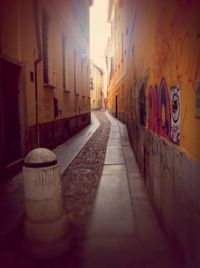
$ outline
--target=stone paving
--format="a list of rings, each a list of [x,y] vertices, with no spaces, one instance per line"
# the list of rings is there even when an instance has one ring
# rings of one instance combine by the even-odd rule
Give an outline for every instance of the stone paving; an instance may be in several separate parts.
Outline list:
[[[24,197],[23,186],[22,173],[20,173],[10,180],[5,182],[0,185],[0,212],[1,216],[0,225],[0,268],[15,267],[40,267],[40,264],[34,262],[28,259],[22,255],[20,248],[20,240],[22,235],[21,230],[21,225],[24,215]],[[59,146],[53,150],[57,157],[61,168],[61,173],[63,173],[67,167],[71,162],[78,154],[85,144],[93,135],[100,125],[100,123],[92,112],[91,117],[91,125],[82,130],[64,143]],[[45,264],[41,264],[41,267],[49,267],[49,263]],[[55,262],[50,262],[58,266],[60,260]]]
[[[75,231],[77,238],[77,234],[80,233],[79,236],[84,236],[84,227],[88,219],[91,209],[101,177],[102,172],[106,153],[107,143],[109,135],[110,127],[110,122],[107,118],[103,112],[96,112],[95,114],[97,118],[100,123],[99,127],[65,171],[63,174],[63,187],[64,205],[69,221],[73,224],[73,228],[77,227]]]
[[[0,209],[1,215],[5,215],[3,216],[0,222],[0,242],[5,239],[6,236],[15,231],[16,227],[19,223],[21,218],[23,217],[24,209],[24,199],[23,186],[22,173],[20,173],[14,177],[10,180],[6,181],[0,185]],[[53,150],[57,157],[60,166],[61,172],[62,174],[66,168],[80,151],[81,149],[95,131],[96,131],[100,124],[95,115],[91,112],[91,124],[68,140],[64,143],[60,145]]]
[[[61,258],[40,263],[32,260],[23,255],[19,247],[21,234],[19,226],[15,227],[11,233],[0,240],[0,267],[5,268],[9,267],[32,268],[62,268],[67,267],[71,268],[86,267],[118,267],[159,268],[184,267],[172,250],[159,224],[154,212],[143,180],[141,176],[133,153],[129,143],[126,126],[107,113],[97,111],[96,115],[100,124],[91,131],[88,129],[82,143],[76,139],[72,158],[69,153],[70,143],[58,147],[55,151],[62,159],[62,167],[66,161],[69,166],[62,174],[64,203],[69,222],[69,228],[72,241],[70,250]],[[23,216],[23,190],[21,186],[21,179],[20,174],[9,186],[2,188],[4,204],[4,213],[7,208],[5,201],[14,196],[15,203],[11,201],[12,206],[11,210],[13,214],[9,219],[13,224]],[[3,211],[0,205],[1,216]]]

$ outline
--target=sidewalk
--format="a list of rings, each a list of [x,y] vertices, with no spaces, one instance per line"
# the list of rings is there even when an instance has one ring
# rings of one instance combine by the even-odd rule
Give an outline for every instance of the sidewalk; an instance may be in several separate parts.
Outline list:
[[[19,173],[18,175],[1,185],[0,186],[0,212],[2,216],[0,222],[0,242],[6,239],[6,236],[16,229],[24,213],[24,202],[22,178],[22,173]],[[76,156],[84,145],[89,139],[99,126],[99,122],[98,121],[93,113],[91,113],[91,124],[79,132],[71,138],[53,150],[57,157],[61,170],[62,174],[66,168],[69,164]]]
[[[97,119],[94,114],[95,113],[91,113],[91,124],[79,132],[64,143],[59,146],[52,151],[56,154],[56,155],[61,168],[61,173],[63,173],[66,168],[70,163],[76,156],[82,148],[99,126],[100,125]]]
[[[131,148],[129,142],[126,126],[107,113],[106,114],[111,122],[111,128],[104,166],[103,172],[98,190],[95,204],[88,232],[88,239],[85,245],[84,267],[134,267],[163,268],[180,267],[174,258],[166,239],[162,232],[153,210],[142,178],[137,165]]]
[[[92,209],[87,227],[86,235],[78,237],[76,246],[62,258],[53,262],[45,264],[43,268],[75,268],[82,267],[91,268],[95,267],[104,268],[109,267],[122,268],[126,267],[143,268],[174,268],[181,267],[172,252],[166,238],[161,229],[154,212],[132,151],[129,141],[126,126],[106,112],[107,117],[111,123],[111,129],[109,134],[110,122],[108,131],[104,134],[98,130],[106,128],[99,124],[95,116],[92,116],[92,124],[55,149],[54,151],[58,158],[65,183],[68,190],[72,186],[78,189],[77,197],[72,198],[71,202],[75,203],[79,212],[82,213],[77,205],[79,197],[84,193],[86,197],[90,195],[90,189],[84,187],[82,193],[80,188],[75,187],[74,181],[79,180],[79,176],[87,184],[87,179],[93,174],[89,168],[88,163],[94,163],[98,158],[97,149],[99,152],[103,145],[102,138],[109,137],[107,148],[105,142],[104,156],[106,151],[105,162],[102,157],[102,165],[97,161],[96,166],[100,165],[102,171],[102,167],[104,161],[103,173],[99,175],[100,183],[95,186],[97,190],[93,191],[95,201],[90,201]],[[7,255],[6,263],[10,257],[17,261],[23,267],[38,268],[37,264],[18,255],[18,253],[5,249],[4,242],[7,241],[7,235],[16,228],[23,216],[24,210],[24,202],[22,182],[22,175],[21,173],[0,189],[0,212],[3,217],[0,222],[0,244],[3,250]],[[71,169],[79,173],[77,177],[73,176],[73,183],[69,183],[66,177],[68,173],[71,181],[71,171],[63,172],[71,162]],[[81,157],[84,157],[84,161],[80,165],[80,171],[77,167]],[[67,203],[70,203],[70,199],[67,195]],[[97,168],[93,168],[93,172],[97,172]],[[83,147],[82,153],[77,155]],[[8,267],[19,267],[12,265]],[[95,131],[95,135],[91,136]],[[90,141],[84,146],[88,140]]]

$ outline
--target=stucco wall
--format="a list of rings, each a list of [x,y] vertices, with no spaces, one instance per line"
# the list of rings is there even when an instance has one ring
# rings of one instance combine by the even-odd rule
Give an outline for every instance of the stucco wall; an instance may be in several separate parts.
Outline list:
[[[199,99],[200,61],[200,8],[198,0],[189,0],[165,1],[152,0],[148,1],[121,1],[120,5],[115,7],[117,16],[116,31],[125,31],[128,26],[128,41],[126,53],[124,52],[124,62],[117,61],[117,68],[110,80],[108,98],[108,110],[115,115],[116,109],[116,96],[118,96],[118,117],[128,125],[130,139],[139,165],[152,198],[153,203],[164,226],[171,239],[177,243],[184,252],[186,261],[187,267],[200,267],[198,252],[200,252],[200,215],[199,211],[200,155],[200,138]],[[113,39],[114,50],[120,51],[120,40]],[[121,36],[119,32],[116,36]]]
[[[44,87],[42,61],[38,67],[38,79],[39,119],[40,123],[42,123],[54,120],[53,101],[54,96],[58,99],[58,103],[60,112],[58,118],[59,119],[74,116],[81,113],[85,113],[90,111],[90,105],[88,101],[90,93],[89,90],[89,37],[85,35],[81,29],[82,25],[79,16],[85,17],[85,32],[89,24],[89,8],[84,1],[75,13],[76,4],[69,1],[51,1],[51,4],[47,1],[38,1],[39,5],[38,7],[40,34],[42,33],[42,9],[48,14],[49,21],[48,32],[48,51],[49,83],[55,85],[54,89]],[[34,72],[34,62],[38,54],[34,16],[33,1],[13,1],[9,0],[1,2],[1,57],[12,60],[25,65],[26,73],[27,118],[28,125],[33,125],[35,122],[35,96],[34,81],[30,81],[30,72]],[[66,35],[67,43],[66,50],[67,64],[66,77],[68,94],[64,91],[62,83],[62,34]],[[77,86],[76,91],[80,96],[81,101],[78,108],[75,105],[74,83],[73,53],[75,49],[77,53],[77,67],[76,82]],[[83,61],[83,69],[81,74],[80,65],[81,58]],[[84,106],[82,103],[82,96],[85,96],[86,100]],[[68,106],[64,103],[70,99]]]
[[[7,0],[2,0],[0,6],[0,64],[2,59],[17,65],[21,71],[18,92],[16,94],[18,99],[20,128],[21,152],[20,156],[23,157],[28,151],[36,146],[36,104],[34,62],[38,57],[38,49],[36,35],[36,29],[34,13],[34,3],[37,2],[38,22],[40,37],[40,42],[42,46],[43,21],[42,16],[44,11],[48,18],[47,37],[49,87],[44,85],[43,72],[43,60],[37,65],[38,91],[38,118],[39,124],[41,145],[48,144],[44,142],[44,128],[48,132],[53,132],[49,136],[53,136],[49,145],[51,147],[63,141],[63,137],[69,137],[67,133],[61,133],[61,129],[68,130],[60,126],[73,118],[77,117],[77,120],[73,119],[77,122],[87,114],[87,119],[82,123],[75,124],[78,130],[90,122],[90,101],[89,78],[89,3],[87,0],[81,1],[48,1],[44,0],[40,1],[24,0],[17,1]],[[66,42],[65,52],[66,72],[66,88],[63,87],[63,49],[62,37],[65,36]],[[76,51],[76,89],[75,84],[74,51]],[[2,145],[3,144],[6,133],[0,137]],[[0,153],[2,158],[4,158],[6,147]],[[55,98],[57,101],[57,109],[54,109],[54,104]],[[70,128],[69,133],[76,132]],[[0,96],[0,104],[4,98]]]

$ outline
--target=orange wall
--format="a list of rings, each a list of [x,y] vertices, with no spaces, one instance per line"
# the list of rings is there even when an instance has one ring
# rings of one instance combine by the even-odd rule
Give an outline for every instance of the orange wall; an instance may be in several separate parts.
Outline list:
[[[114,50],[119,50],[121,33],[128,25],[129,31],[127,41],[127,48],[124,61],[118,68],[110,82],[108,100],[109,108],[114,114],[115,106],[115,95],[118,94],[119,98],[119,112],[126,113],[128,117],[135,121],[145,125],[146,128],[156,133],[160,136],[173,142],[190,157],[200,161],[200,118],[196,118],[196,95],[197,85],[200,78],[200,5],[198,0],[188,0],[166,1],[152,0],[146,1],[122,1],[121,6],[116,9],[118,14],[120,14],[119,24],[116,28],[118,38],[114,44]],[[179,93],[172,94],[172,87],[179,87]],[[179,118],[179,123],[174,124],[172,117],[176,119]],[[171,130],[173,129],[176,135],[172,138]],[[179,101],[175,100],[179,94]],[[173,103],[171,96],[175,97]],[[172,102],[174,105],[174,111],[172,108]],[[178,138],[178,132],[180,132],[180,138]]]

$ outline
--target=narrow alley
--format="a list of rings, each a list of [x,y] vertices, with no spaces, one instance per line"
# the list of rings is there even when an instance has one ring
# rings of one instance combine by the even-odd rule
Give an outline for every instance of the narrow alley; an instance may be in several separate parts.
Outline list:
[[[200,0],[195,0],[26,0],[0,0],[0,268],[146,268],[200,268]]]
[[[1,240],[2,245],[0,255],[0,267],[28,267],[32,268],[41,267],[137,267],[181,267],[178,257],[172,250],[162,230],[154,212],[132,151],[129,142],[126,126],[114,118],[106,112],[95,112],[92,126],[76,137],[55,149],[59,162],[63,161],[67,152],[71,152],[67,159],[72,159],[66,165],[62,177],[64,206],[69,222],[68,231],[71,238],[71,246],[69,251],[62,257],[47,263],[31,261],[24,255],[20,248],[20,243],[23,238],[22,229],[19,233],[21,217],[17,217],[15,209],[23,216],[24,211],[22,183],[22,174],[7,184],[1,197],[1,205],[0,210],[8,219],[12,219],[15,228],[9,230],[10,226],[1,220],[1,237],[6,238]],[[12,199],[11,203],[6,202],[8,198]],[[8,232],[11,236],[5,236]],[[84,140],[84,136],[89,137]]]

